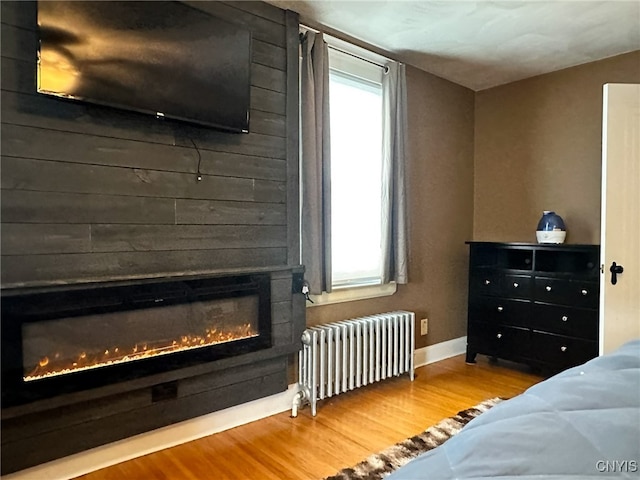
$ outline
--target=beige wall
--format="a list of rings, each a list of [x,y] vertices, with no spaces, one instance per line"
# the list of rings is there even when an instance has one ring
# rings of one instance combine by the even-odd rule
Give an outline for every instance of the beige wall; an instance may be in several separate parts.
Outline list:
[[[307,308],[307,324],[312,325],[398,309],[405,309],[416,312],[417,318],[429,317],[430,323],[429,335],[423,337],[417,336],[417,348],[466,335],[466,310],[468,249],[464,242],[471,238],[473,211],[473,161],[474,93],[470,90],[417,69],[407,66],[407,80],[410,160],[408,165],[410,224],[410,284],[400,285],[396,294],[388,297]]]
[[[482,91],[476,94],[475,133],[474,240],[507,241],[535,241],[535,229],[543,210],[554,210],[564,218],[567,228],[567,243],[600,243],[600,209],[602,88],[605,83],[640,83],[640,52],[636,52],[618,56]]]
[[[544,209],[554,209],[565,218],[568,229],[568,243],[599,243],[600,225],[600,184],[602,87],[605,82],[640,83],[640,51],[475,93],[467,89],[414,68],[407,68],[410,131],[409,192],[410,222],[410,284],[400,286],[396,294],[389,297],[307,308],[307,324],[311,325],[398,309],[415,311],[418,319],[428,316],[430,330],[426,337],[417,336],[417,348],[466,335],[466,319],[468,250],[465,240],[515,241],[534,242],[537,223]]]

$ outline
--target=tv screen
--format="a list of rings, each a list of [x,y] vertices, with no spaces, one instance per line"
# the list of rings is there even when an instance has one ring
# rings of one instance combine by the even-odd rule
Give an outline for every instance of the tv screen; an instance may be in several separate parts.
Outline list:
[[[249,132],[251,42],[250,31],[179,2],[163,1],[38,1],[38,22],[40,35],[37,80],[37,89],[40,93],[116,107],[194,123],[234,132]]]

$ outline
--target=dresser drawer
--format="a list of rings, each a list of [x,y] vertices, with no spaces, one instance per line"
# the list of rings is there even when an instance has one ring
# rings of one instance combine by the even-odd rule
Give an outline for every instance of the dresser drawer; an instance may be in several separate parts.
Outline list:
[[[557,369],[564,369],[581,364],[597,356],[598,354],[598,342],[561,336],[533,331],[531,337],[531,348],[530,352],[532,359]]]
[[[528,347],[530,344],[530,331],[526,329],[522,328],[474,322],[469,324],[467,341],[469,350],[474,352],[506,359],[511,359],[516,360],[528,357]]]
[[[540,302],[574,306],[586,308],[598,308],[599,300],[599,285],[596,283],[552,278],[536,277],[534,284],[534,299]]]
[[[510,298],[518,298],[527,299],[531,296],[532,286],[533,282],[531,276],[507,274],[490,270],[476,272],[471,278],[470,293],[474,296],[498,296]]]
[[[599,328],[599,315],[597,310],[585,309],[580,309],[564,306],[535,304],[533,316],[531,320],[531,328],[547,332],[576,337],[597,341]]]
[[[470,286],[470,293],[472,296],[495,295],[500,295],[502,288],[502,275],[494,270],[480,269],[471,275]]]
[[[501,296],[510,298],[529,299],[531,295],[531,291],[533,282],[531,276],[514,275],[506,274],[501,283]]]
[[[511,325],[527,327],[530,323],[531,311],[531,302],[526,300],[520,300],[508,299],[497,297],[480,297],[472,300],[469,305],[469,317],[470,321],[478,321],[488,323],[506,325]]]

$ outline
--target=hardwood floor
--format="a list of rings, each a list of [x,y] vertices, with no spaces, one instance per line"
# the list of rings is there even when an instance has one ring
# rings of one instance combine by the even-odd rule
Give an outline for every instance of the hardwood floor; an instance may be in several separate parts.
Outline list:
[[[246,479],[302,480],[321,479],[357,462],[369,455],[421,431],[442,419],[491,397],[513,397],[543,379],[523,366],[502,361],[493,363],[483,356],[478,356],[478,363],[472,366],[465,364],[462,355],[416,369],[416,380],[412,383],[406,374],[319,402],[317,417],[311,417],[309,407],[302,408],[297,418],[290,418],[290,411],[175,447],[138,458],[79,477],[83,480],[107,480],[136,479],[165,480]]]

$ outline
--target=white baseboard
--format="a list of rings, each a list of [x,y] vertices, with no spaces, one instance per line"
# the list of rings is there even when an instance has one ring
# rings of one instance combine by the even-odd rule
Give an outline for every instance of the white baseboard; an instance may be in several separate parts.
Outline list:
[[[2,480],[31,480],[35,479],[66,480],[134,458],[184,443],[280,413],[291,409],[296,389],[296,384],[289,386],[287,391],[223,410],[138,435],[43,464],[8,475],[2,476]],[[466,336],[415,350],[415,368],[463,353],[466,348]]]
[[[465,336],[418,349],[415,351],[414,362],[416,368],[422,366],[442,360],[461,354],[466,352],[466,347],[467,337]]]

